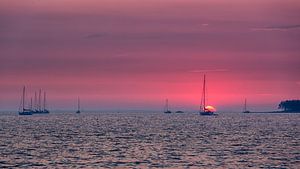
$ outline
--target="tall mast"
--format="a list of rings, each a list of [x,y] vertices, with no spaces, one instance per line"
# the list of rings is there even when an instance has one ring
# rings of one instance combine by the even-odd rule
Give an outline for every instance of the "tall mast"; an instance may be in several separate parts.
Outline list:
[[[36,111],[37,107],[37,92],[35,90],[34,101],[34,108]]]
[[[204,73],[204,77],[203,88],[203,98],[204,96],[203,103],[203,111],[205,111],[206,103],[206,76]]]
[[[46,110],[46,92],[44,90],[44,97],[43,110]]]
[[[23,112],[25,110],[25,106],[24,108],[25,102],[25,86],[23,86],[22,100],[22,104]]]
[[[33,101],[31,96],[30,105],[30,109],[32,110],[33,105]]]
[[[80,111],[80,98],[78,96],[78,111]]]
[[[168,106],[168,99],[166,99],[166,111],[169,111]]]
[[[247,111],[247,99],[245,99],[244,106],[244,111]]]
[[[39,93],[38,104],[38,108],[40,112],[41,110],[41,89],[39,89]]]

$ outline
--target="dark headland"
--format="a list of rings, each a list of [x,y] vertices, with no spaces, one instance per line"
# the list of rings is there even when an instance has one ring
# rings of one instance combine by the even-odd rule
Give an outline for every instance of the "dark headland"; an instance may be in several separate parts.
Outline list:
[[[300,113],[300,100],[284,100],[286,101],[281,101],[278,106],[278,109],[281,109],[277,111],[260,111],[262,112],[254,111],[256,112],[252,111],[247,111],[247,113]],[[246,113],[245,111],[244,113]]]

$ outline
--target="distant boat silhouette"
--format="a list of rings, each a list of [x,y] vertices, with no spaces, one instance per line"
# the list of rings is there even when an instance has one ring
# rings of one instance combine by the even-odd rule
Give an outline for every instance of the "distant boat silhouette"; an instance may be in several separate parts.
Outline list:
[[[31,109],[29,109],[25,108],[25,96],[26,90],[24,85],[23,87],[22,98],[21,102],[22,100],[22,109],[23,110],[19,111],[19,115],[32,115],[34,111]]]
[[[168,114],[173,113],[169,110],[169,106],[168,103],[169,105],[168,100],[167,98],[166,101],[164,113]]]
[[[78,97],[78,111],[77,109],[76,113],[79,114],[81,113],[80,108],[80,99]]]
[[[205,116],[211,116],[216,115],[214,112],[208,109],[207,110],[206,103],[206,75],[204,75],[203,88],[202,98],[201,101],[200,110],[199,114]]]
[[[243,113],[250,113],[249,109],[248,111],[247,108],[247,99],[245,99],[244,105],[244,109]]]
[[[36,105],[34,112],[33,110],[33,114],[48,114],[50,113],[49,110],[46,109],[46,92],[44,92],[43,105],[43,106],[42,108],[41,101],[41,88],[39,91],[38,103],[35,103],[35,107]],[[36,92],[35,95],[35,102],[37,101],[36,96]]]
[[[180,114],[181,113],[185,113],[182,111],[178,111],[174,112]]]

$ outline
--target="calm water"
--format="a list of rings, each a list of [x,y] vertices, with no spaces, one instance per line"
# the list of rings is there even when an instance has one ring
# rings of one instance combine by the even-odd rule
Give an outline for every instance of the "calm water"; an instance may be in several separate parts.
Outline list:
[[[171,168],[246,168],[250,167],[257,168],[300,168],[300,114],[236,114],[232,113],[222,114],[217,117],[205,117],[194,114],[179,114],[137,113],[120,114],[116,113],[88,113],[76,114],[66,113],[57,114],[53,113],[48,115],[21,116],[13,115],[0,115],[0,168],[23,167],[34,168],[68,168],[72,167],[81,168],[158,168],[162,167]]]

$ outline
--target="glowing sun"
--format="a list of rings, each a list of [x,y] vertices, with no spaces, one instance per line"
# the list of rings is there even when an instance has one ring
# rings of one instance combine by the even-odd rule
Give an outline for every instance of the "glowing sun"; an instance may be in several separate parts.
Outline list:
[[[205,109],[206,111],[215,112],[217,110],[212,106],[206,106]]]

